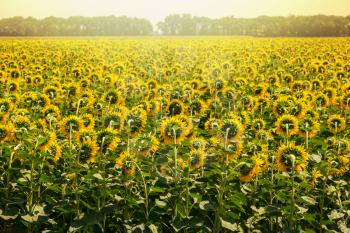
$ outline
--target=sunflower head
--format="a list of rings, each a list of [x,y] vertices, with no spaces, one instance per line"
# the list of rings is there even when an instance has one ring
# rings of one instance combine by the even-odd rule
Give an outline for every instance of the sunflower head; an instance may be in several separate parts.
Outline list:
[[[127,176],[133,176],[136,172],[135,159],[128,151],[123,151],[119,156],[116,161],[116,163],[121,169],[123,173]]]
[[[234,119],[226,119],[221,123],[220,132],[221,135],[223,139],[228,140],[240,140],[243,133],[243,127],[240,121],[236,119],[232,118]]]
[[[301,146],[296,146],[296,145],[292,143],[288,145],[283,144],[279,147],[276,153],[275,166],[278,170],[285,172],[285,171],[289,171],[294,166],[295,171],[299,172],[300,171],[306,168],[307,164],[308,157],[307,153],[303,147]]]
[[[13,134],[14,128],[12,124],[5,124],[7,125],[2,124],[1,126],[0,124],[0,141],[1,143],[4,142],[13,140],[14,136]]]
[[[299,129],[298,124],[298,120],[295,116],[287,114],[285,114],[283,115],[277,119],[276,124],[276,131],[279,135],[286,136],[290,136],[295,135],[298,133]]]
[[[83,121],[81,118],[74,115],[70,115],[62,119],[60,127],[62,133],[69,137],[72,135],[76,135],[79,131],[83,129]]]
[[[137,154],[139,154],[143,156],[148,156],[153,153],[157,151],[159,144],[159,143],[158,139],[151,135],[140,135],[136,140],[134,144]]]
[[[332,131],[338,132],[343,131],[346,127],[346,121],[344,117],[338,114],[333,114],[335,115],[331,115],[327,121],[328,128]]]
[[[160,128],[160,132],[162,137],[164,138],[165,142],[170,143],[174,142],[175,144],[177,143],[181,143],[185,138],[187,131],[187,129],[184,122],[179,119],[175,117],[171,117],[166,119],[162,121]]]
[[[83,142],[79,144],[79,149],[78,154],[79,158],[79,162],[90,164],[88,163],[93,163],[96,161],[96,157],[98,150],[98,146],[96,141],[92,140],[84,140]]]
[[[136,107],[134,107],[125,114],[124,120],[123,127],[128,133],[135,134],[141,131],[144,127],[146,123],[147,117],[146,111],[140,108]]]
[[[190,168],[193,170],[197,169],[203,166],[204,165],[205,157],[205,152],[202,150],[191,150],[189,154],[190,160]]]

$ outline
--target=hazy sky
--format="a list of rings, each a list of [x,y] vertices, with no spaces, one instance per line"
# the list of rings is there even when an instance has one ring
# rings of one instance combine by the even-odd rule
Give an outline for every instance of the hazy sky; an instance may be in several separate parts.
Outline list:
[[[207,16],[212,18],[216,18],[224,16],[249,17],[254,17],[262,15],[282,15],[284,16],[292,14],[297,15],[331,14],[338,15],[350,15],[350,0],[0,0],[0,18],[16,16],[33,16],[39,18],[43,18],[49,16],[58,16],[62,17],[75,16],[90,16],[125,15],[146,18],[150,20],[154,23],[161,20],[166,16],[173,13],[188,13],[198,16]]]

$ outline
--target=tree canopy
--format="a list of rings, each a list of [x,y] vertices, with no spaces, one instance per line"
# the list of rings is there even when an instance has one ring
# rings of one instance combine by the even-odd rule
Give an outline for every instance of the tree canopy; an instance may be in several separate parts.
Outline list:
[[[298,37],[319,36],[350,36],[350,16],[328,16],[324,15],[306,16],[290,16],[286,17],[278,16],[262,16],[254,18],[236,18],[232,16],[215,19],[193,16],[189,14],[174,14],[168,16],[162,21],[157,24],[157,29],[154,28],[151,22],[146,19],[134,18],[123,16],[117,16],[86,17],[76,16],[67,18],[55,17],[49,17],[42,19],[18,17],[6,18],[0,20],[0,36],[115,36],[138,35],[150,35],[157,33],[164,35],[222,35],[245,36],[271,37],[280,36]]]

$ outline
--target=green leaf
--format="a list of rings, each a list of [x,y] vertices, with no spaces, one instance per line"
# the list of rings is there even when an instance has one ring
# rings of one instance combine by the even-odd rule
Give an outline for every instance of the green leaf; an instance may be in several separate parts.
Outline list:
[[[207,211],[214,211],[218,208],[217,207],[213,205],[208,201],[206,200],[199,203],[200,210],[201,209]]]
[[[167,203],[163,201],[157,199],[155,202],[156,206],[161,207],[159,208],[163,208],[167,206]]]
[[[317,204],[317,203],[313,198],[306,196],[305,196],[300,197],[307,203],[313,205]]]
[[[243,230],[239,225],[238,227],[237,223],[233,223],[229,221],[225,220],[222,218],[220,218],[221,222],[221,225],[222,227],[231,231],[234,231],[243,232]]]

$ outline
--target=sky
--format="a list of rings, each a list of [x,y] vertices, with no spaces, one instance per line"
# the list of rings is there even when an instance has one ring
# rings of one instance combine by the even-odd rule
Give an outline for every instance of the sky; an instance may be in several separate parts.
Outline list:
[[[188,13],[197,16],[206,16],[212,18],[218,18],[226,16],[245,17],[255,17],[263,15],[273,16],[304,15],[311,15],[320,14],[345,16],[350,14],[350,0],[0,0],[0,18],[5,18],[15,16],[32,16],[38,18],[42,18],[50,16],[64,17],[75,16],[103,16],[114,15],[116,16],[125,15],[133,17],[147,18],[154,24],[164,19],[168,15],[176,13]]]

